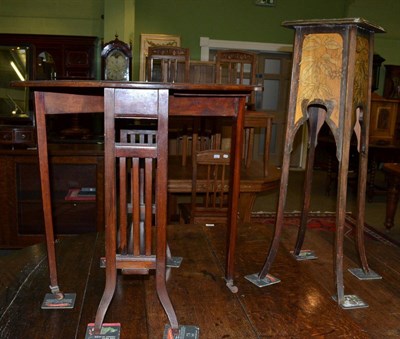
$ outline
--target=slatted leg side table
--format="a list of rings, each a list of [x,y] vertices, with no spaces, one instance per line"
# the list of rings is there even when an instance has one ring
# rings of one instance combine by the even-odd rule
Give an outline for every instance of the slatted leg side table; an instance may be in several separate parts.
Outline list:
[[[179,326],[175,312],[167,290],[167,245],[166,240],[167,198],[168,126],[168,90],[148,89],[122,89],[106,88],[104,92],[105,98],[105,173],[106,253],[102,263],[106,270],[106,285],[99,305],[94,325],[90,323],[87,330],[100,335],[106,312],[112,300],[116,288],[117,270],[121,270],[122,274],[149,274],[150,270],[155,270],[156,288],[158,297],[169,321],[164,332],[165,338],[180,338],[180,333],[193,330],[196,334],[199,328],[192,326]],[[116,120],[121,121],[121,126],[130,125],[135,127],[131,130],[123,127],[118,131]]]
[[[347,193],[347,179],[351,134],[356,133],[360,161],[357,200],[357,224],[356,243],[362,268],[350,269],[360,279],[378,279],[382,278],[368,267],[364,241],[364,221],[367,169],[372,69],[373,43],[374,33],[385,32],[382,28],[359,18],[353,19],[334,19],[284,22],[283,26],[295,29],[293,66],[281,179],[274,234],[267,258],[260,272],[245,277],[259,287],[279,282],[279,279],[269,274],[270,269],[277,253],[283,224],[289,172],[290,157],[295,135],[301,125],[307,122],[309,130],[308,152],[305,176],[303,204],[299,231],[293,255],[300,260],[317,258],[313,252],[301,250],[305,236],[310,205],[313,163],[319,130],[326,122],[333,133],[336,145],[336,155],[339,163],[337,201],[336,208],[335,263],[336,294],[334,298],[341,307],[346,308],[367,307],[366,303],[354,295],[345,295],[343,279],[343,248]]]

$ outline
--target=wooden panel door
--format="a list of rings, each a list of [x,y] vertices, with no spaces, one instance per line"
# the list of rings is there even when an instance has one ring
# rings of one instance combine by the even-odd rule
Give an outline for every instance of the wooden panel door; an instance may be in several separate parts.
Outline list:
[[[291,69],[292,57],[291,53],[260,53],[258,63],[259,68],[258,75],[258,82],[264,87],[264,91],[258,95],[257,102],[257,109],[264,110],[274,114],[274,118],[272,127],[272,131],[270,151],[270,156],[271,162],[277,166],[281,166],[283,144],[286,122],[289,89],[290,87]],[[298,141],[296,143],[293,151],[296,156],[292,156],[293,162],[293,166],[298,166],[300,162],[302,134],[299,130]],[[259,142],[262,143],[263,137],[259,137]],[[261,144],[258,149],[262,148]],[[264,133],[262,130],[260,133]]]

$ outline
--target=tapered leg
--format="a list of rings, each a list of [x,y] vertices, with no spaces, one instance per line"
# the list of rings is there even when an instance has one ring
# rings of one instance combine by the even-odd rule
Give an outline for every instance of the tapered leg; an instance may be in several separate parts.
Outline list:
[[[104,320],[105,315],[111,302],[114,295],[116,286],[117,272],[115,266],[115,261],[113,266],[106,258],[106,283],[104,291],[96,314],[95,321],[95,334],[99,334]]]
[[[52,211],[50,185],[49,172],[48,147],[46,129],[46,112],[45,99],[46,93],[40,92],[36,92],[35,97],[37,128],[37,136],[38,146],[39,164],[43,207],[45,227],[45,232],[47,249],[51,292],[58,299],[63,299],[64,295],[60,290],[58,284],[57,264],[56,257],[55,248],[54,229]]]
[[[368,273],[370,269],[369,268],[366,255],[364,237],[365,206],[366,189],[367,175],[368,158],[367,153],[368,147],[363,136],[365,131],[361,133],[361,147],[359,157],[359,174],[358,183],[357,206],[357,227],[356,242],[359,255],[362,267],[364,273]]]
[[[116,181],[116,170],[114,153],[115,143],[114,115],[110,114],[113,110],[114,102],[114,89],[106,89],[104,98],[105,102],[105,111],[109,113],[104,115],[105,141],[105,146],[104,150],[105,158],[105,167],[104,174],[106,179],[104,189],[105,195],[104,199],[105,209],[105,250],[106,266],[105,270],[106,278],[105,288],[98,308],[96,313],[94,330],[95,334],[99,334],[104,320],[105,315],[111,302],[115,292],[117,276],[116,262],[117,238],[117,218]]]
[[[361,268],[352,268],[348,270],[358,278],[364,280],[381,279],[381,276],[380,276],[370,269],[367,260],[364,237],[365,238],[364,230],[365,212],[365,199],[367,191],[368,159],[368,146],[369,118],[364,116],[364,112],[360,109],[356,110],[357,121],[354,129],[359,141],[359,158],[357,208],[356,214],[357,222],[356,243],[361,265]]]
[[[284,213],[286,199],[287,193],[287,188],[289,173],[290,158],[291,148],[287,143],[285,147],[282,167],[280,188],[279,195],[277,211],[275,223],[274,234],[272,242],[270,246],[269,252],[265,262],[258,276],[259,279],[263,279],[267,275],[276,256],[279,245],[281,233],[283,225]]]
[[[157,234],[156,265],[156,289],[158,297],[164,309],[169,321],[172,330],[174,335],[177,335],[179,331],[179,326],[176,314],[169,296],[167,289],[166,283],[167,279],[166,268],[167,251],[166,228],[166,207],[159,203],[157,211],[157,219],[159,222],[157,226]],[[166,194],[166,186],[164,192]],[[160,202],[160,198],[158,201]]]
[[[293,254],[297,257],[299,255],[304,241],[307,225],[310,206],[311,196],[312,181],[314,162],[315,154],[315,150],[317,142],[318,129],[320,125],[322,125],[324,114],[323,115],[324,110],[316,107],[310,107],[310,115],[308,120],[309,132],[309,145],[306,169],[304,183],[303,207],[302,209],[301,220],[296,242],[295,247]]]
[[[111,302],[115,292],[116,286],[117,275],[116,262],[116,229],[115,209],[114,207],[112,212],[111,210],[111,215],[107,214],[109,218],[113,218],[114,223],[108,222],[106,226],[105,242],[106,244],[105,252],[106,260],[106,282],[104,291],[96,314],[95,321],[95,334],[99,334],[104,320],[105,315]],[[106,211],[107,213],[108,206],[111,206],[106,204]]]
[[[179,326],[176,314],[167,290],[166,282],[167,278],[167,270],[166,266],[167,256],[167,206],[166,202],[167,196],[167,189],[168,167],[166,154],[168,154],[168,138],[167,133],[159,133],[157,141],[158,145],[158,152],[157,162],[156,181],[157,185],[156,190],[156,230],[157,234],[156,243],[156,288],[157,294],[167,316],[174,336],[179,333]],[[168,121],[167,123],[168,100],[167,93],[163,91],[164,99],[160,104],[162,113],[161,114],[158,127],[160,131],[167,131]]]
[[[339,161],[338,180],[338,186],[336,208],[336,227],[335,250],[335,261],[334,261],[336,276],[337,299],[339,305],[344,303],[344,293],[343,270],[343,251],[344,229],[345,216],[346,212],[347,190],[347,182],[349,151],[349,142],[344,139],[342,157]]]
[[[158,297],[164,309],[167,316],[172,329],[177,333],[179,326],[176,314],[173,307],[172,303],[169,297],[166,285],[166,267],[165,262],[162,269],[160,265],[156,274],[156,288]]]

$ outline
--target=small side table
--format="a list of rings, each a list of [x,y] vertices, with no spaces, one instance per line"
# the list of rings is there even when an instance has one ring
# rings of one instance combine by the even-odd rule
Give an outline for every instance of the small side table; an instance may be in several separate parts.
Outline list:
[[[245,277],[260,287],[280,281],[268,273],[277,252],[283,223],[291,152],[296,133],[301,125],[307,123],[309,132],[307,165],[305,175],[303,205],[299,231],[293,255],[299,260],[317,258],[313,253],[301,251],[305,235],[310,207],[313,165],[318,134],[325,121],[331,130],[336,144],[336,156],[339,163],[336,217],[335,266],[337,296],[334,297],[342,308],[364,307],[364,303],[354,302],[355,296],[344,296],[343,267],[343,245],[346,208],[350,142],[353,130],[357,136],[359,157],[358,203],[357,210],[357,242],[362,268],[350,270],[361,279],[376,279],[381,278],[368,268],[364,243],[364,222],[368,150],[374,33],[385,32],[382,28],[359,18],[333,19],[283,22],[283,26],[293,28],[295,32],[292,75],[281,180],[274,235],[268,256],[260,273]]]

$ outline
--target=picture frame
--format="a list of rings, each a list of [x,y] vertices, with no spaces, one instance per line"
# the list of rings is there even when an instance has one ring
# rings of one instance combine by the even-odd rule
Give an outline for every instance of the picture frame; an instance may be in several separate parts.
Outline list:
[[[140,82],[145,80],[146,60],[149,47],[154,46],[171,46],[180,47],[181,43],[181,37],[176,35],[158,34],[141,34],[140,55],[140,61],[139,78]]]

